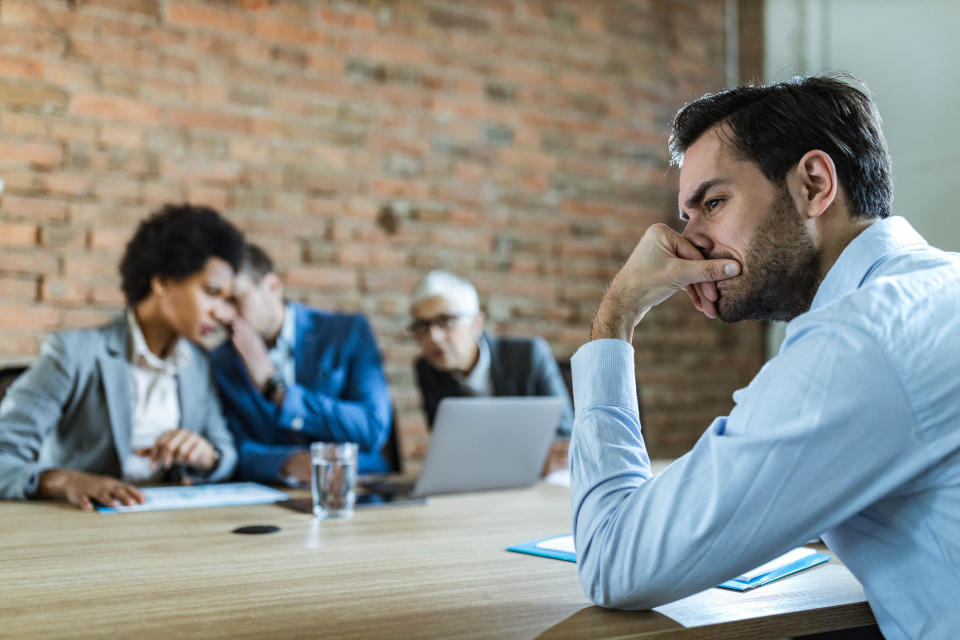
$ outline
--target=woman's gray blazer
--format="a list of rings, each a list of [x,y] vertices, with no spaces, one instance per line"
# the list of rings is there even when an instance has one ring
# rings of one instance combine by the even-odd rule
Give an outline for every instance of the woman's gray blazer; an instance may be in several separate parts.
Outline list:
[[[131,378],[128,361],[129,330],[125,315],[121,315],[110,323],[98,328],[65,331],[52,335],[46,340],[36,361],[9,389],[0,407],[0,498],[30,498],[35,494],[40,473],[53,468],[72,469],[122,478],[121,461],[131,450],[132,411]],[[229,479],[238,460],[232,438],[222,415],[206,355],[197,346],[191,345],[191,357],[177,375],[181,414],[181,427],[204,436],[220,452],[218,467],[205,474],[198,474],[184,467],[173,469],[168,481],[186,477],[196,482],[213,482]]]

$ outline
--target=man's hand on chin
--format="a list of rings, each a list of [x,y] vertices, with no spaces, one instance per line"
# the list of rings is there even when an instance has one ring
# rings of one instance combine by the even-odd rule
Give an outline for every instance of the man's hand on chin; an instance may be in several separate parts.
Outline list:
[[[614,278],[594,318],[591,339],[614,338],[631,342],[634,328],[651,308],[664,301],[680,289],[684,289],[698,309],[710,318],[717,317],[716,304],[719,296],[715,282],[738,276],[742,267],[737,261],[729,259],[709,260],[703,257],[699,249],[682,236],[663,224],[655,224],[648,228],[624,265]]]

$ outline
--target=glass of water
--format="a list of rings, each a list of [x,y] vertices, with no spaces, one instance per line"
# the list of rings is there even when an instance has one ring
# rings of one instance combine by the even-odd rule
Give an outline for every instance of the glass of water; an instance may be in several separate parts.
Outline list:
[[[348,517],[353,514],[356,494],[357,474],[357,460],[358,444],[352,443],[315,442],[311,446],[311,465],[312,469],[311,482],[313,510],[315,516],[322,519]]]

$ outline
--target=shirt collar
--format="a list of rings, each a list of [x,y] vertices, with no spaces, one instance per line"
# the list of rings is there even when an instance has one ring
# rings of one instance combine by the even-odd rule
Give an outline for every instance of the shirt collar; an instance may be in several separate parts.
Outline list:
[[[906,219],[897,216],[878,220],[865,229],[855,238],[847,246],[830,269],[818,289],[811,306],[811,311],[826,305],[861,286],[865,282],[876,267],[898,251],[912,245],[924,246],[927,242],[913,228]]]
[[[484,392],[488,389],[490,378],[491,356],[489,346],[484,336],[480,334],[477,344],[479,353],[477,362],[469,373],[465,376],[458,375],[466,386],[480,393]]]
[[[284,307],[284,318],[282,326],[273,349],[287,353],[293,353],[296,340],[296,310],[293,304],[288,302]]]
[[[169,353],[166,358],[161,358],[152,352],[147,345],[133,309],[128,309],[126,314],[130,337],[130,354],[129,361],[135,366],[154,370],[169,374],[174,375],[186,365],[192,356],[185,338],[178,337],[173,349]]]

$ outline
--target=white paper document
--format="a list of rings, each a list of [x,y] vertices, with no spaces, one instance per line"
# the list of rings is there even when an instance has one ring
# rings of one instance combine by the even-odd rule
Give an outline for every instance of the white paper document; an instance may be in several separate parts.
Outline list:
[[[548,550],[575,553],[574,543],[572,535],[564,535],[538,542],[536,546]]]
[[[791,564],[809,555],[817,553],[814,549],[800,547],[792,550],[774,559],[739,576],[737,580],[748,581],[752,580],[756,577],[770,572],[781,567]]]
[[[104,513],[135,512],[162,510],[245,505],[270,503],[286,499],[290,496],[283,492],[254,482],[215,484],[189,486],[156,487],[142,488],[142,492],[146,498],[146,503],[132,506],[106,507],[97,507],[98,511]]]

